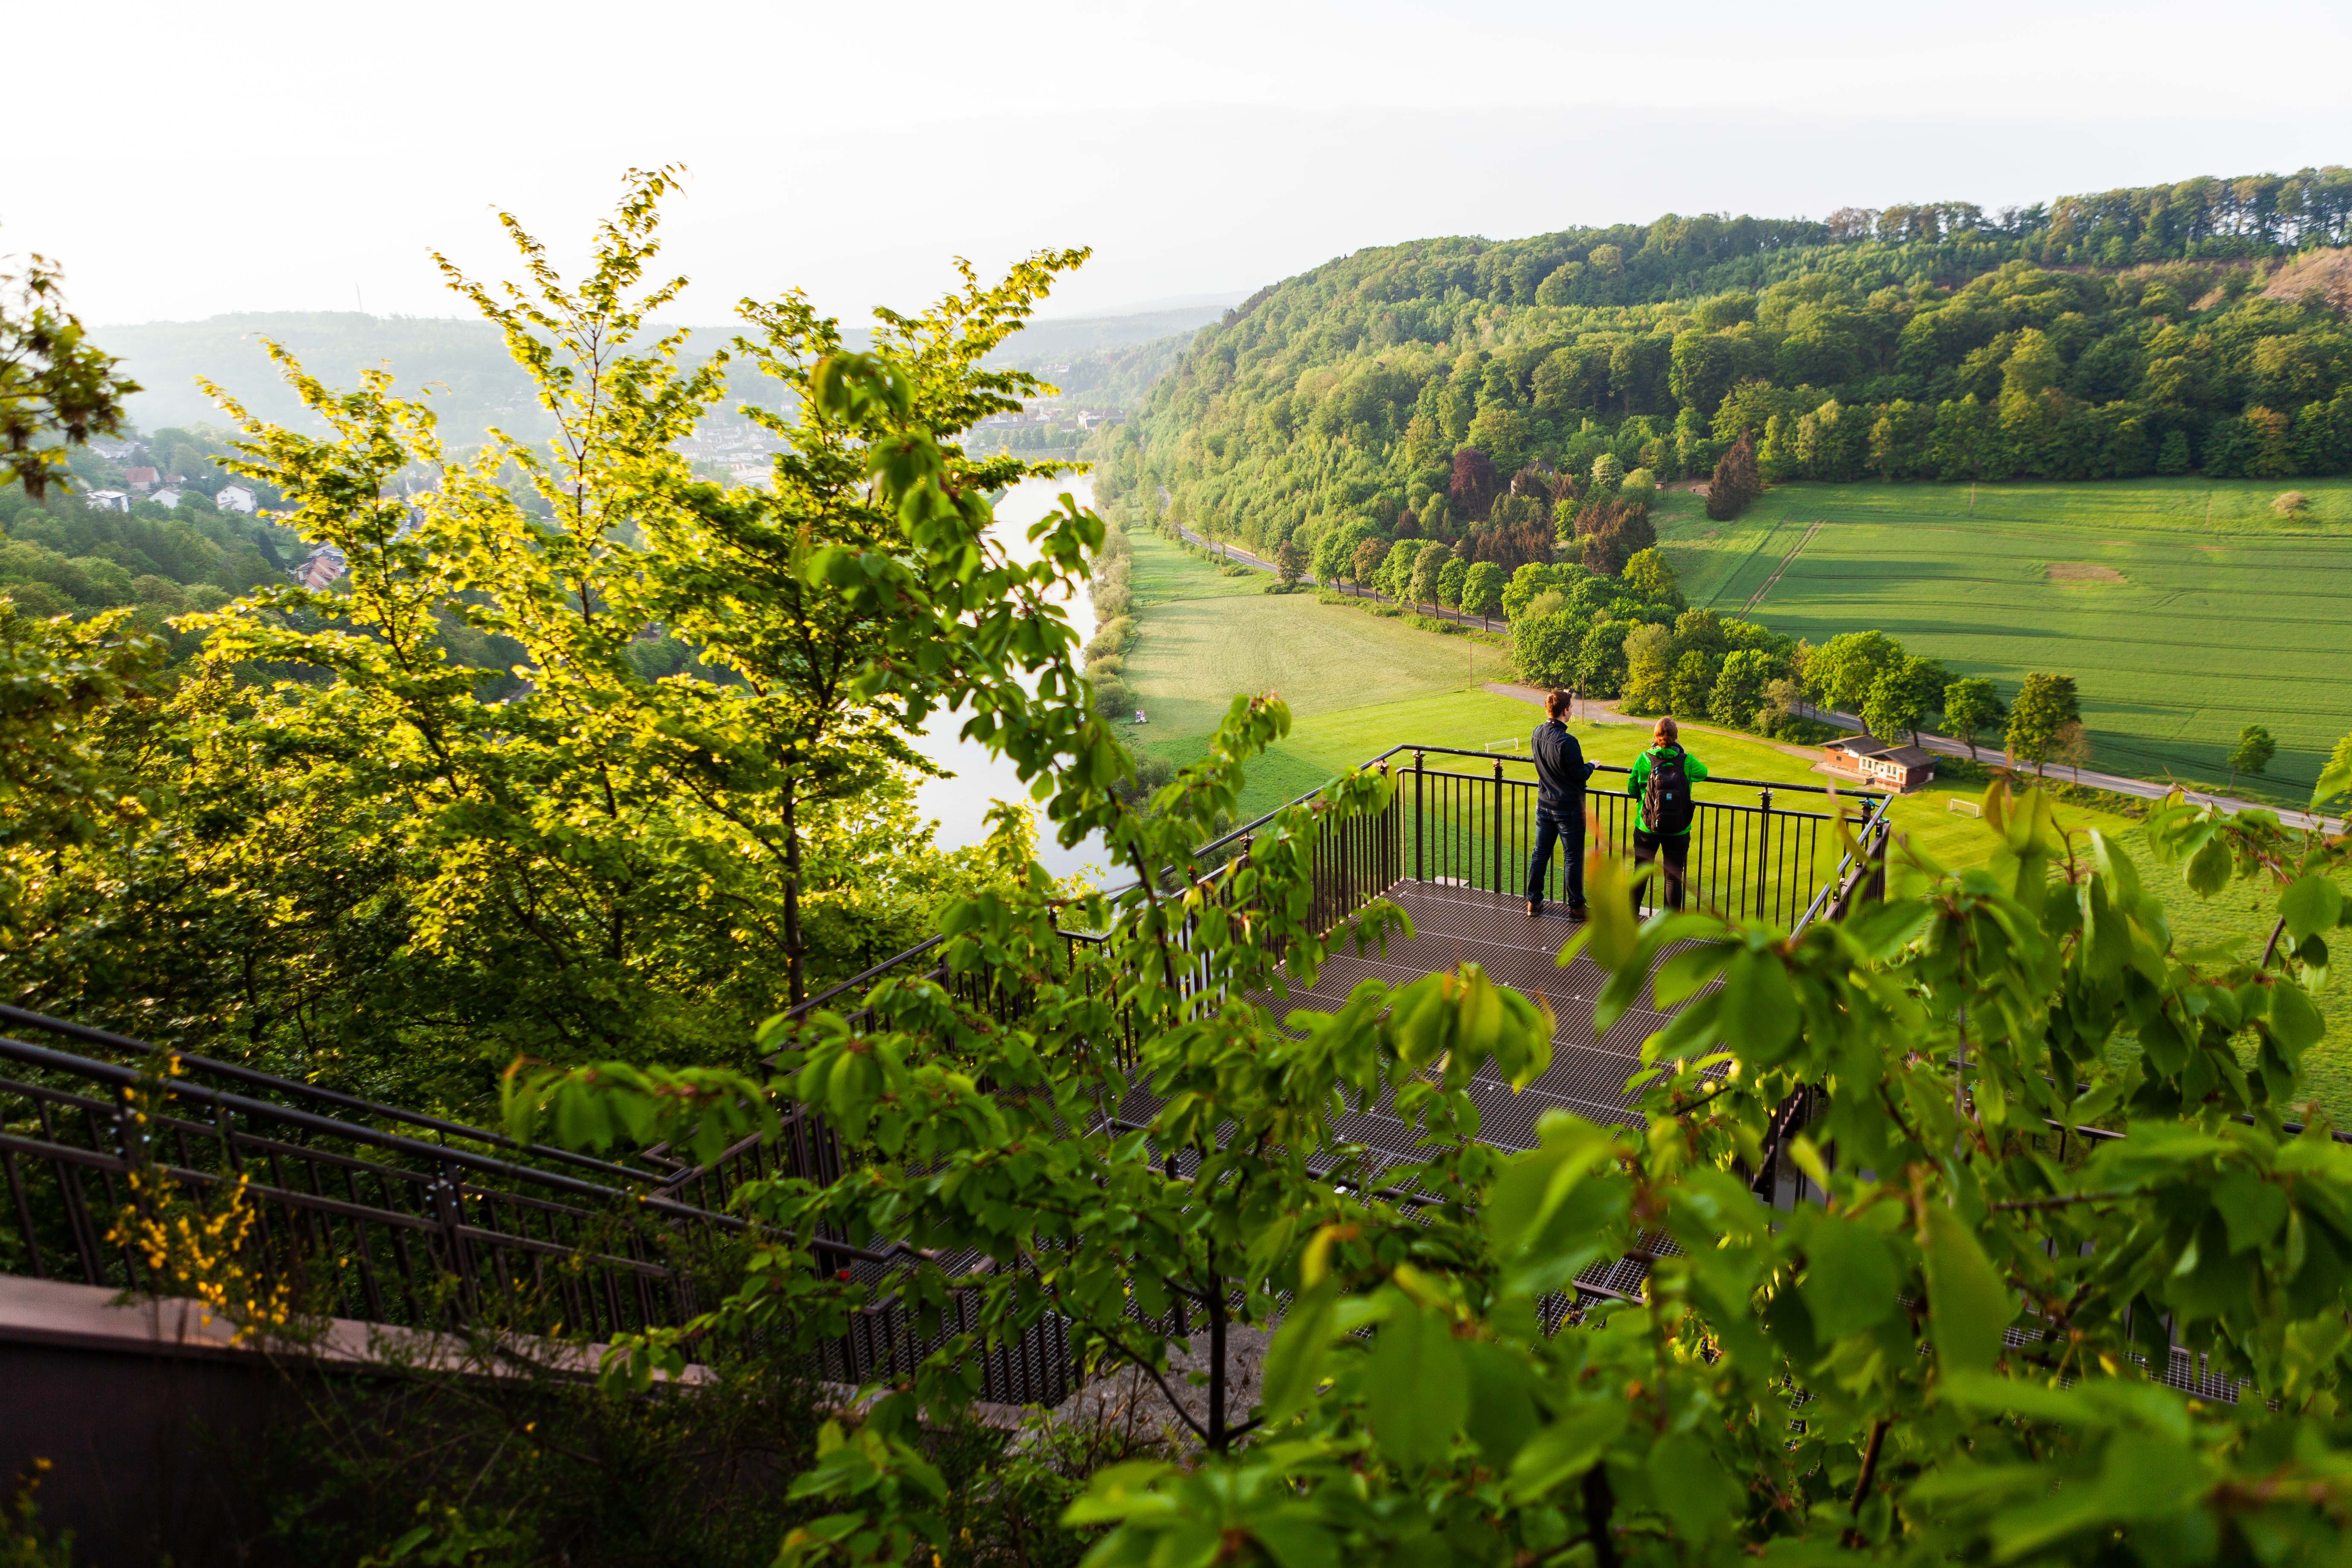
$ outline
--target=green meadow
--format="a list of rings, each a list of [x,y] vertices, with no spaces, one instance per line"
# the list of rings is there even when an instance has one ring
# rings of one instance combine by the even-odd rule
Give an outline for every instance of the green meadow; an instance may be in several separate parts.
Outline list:
[[[1431,634],[1349,606],[1319,605],[1311,595],[1265,595],[1263,577],[1229,578],[1156,536],[1131,534],[1140,636],[1128,660],[1129,677],[1152,719],[1127,734],[1130,743],[1179,764],[1197,758],[1235,694],[1278,691],[1293,711],[1292,732],[1253,766],[1242,806],[1249,817],[1265,813],[1394,747],[1418,745],[1482,751],[1493,742],[1517,742],[1521,752],[1540,711],[1527,700],[1486,690],[1482,682],[1507,679],[1502,654],[1466,638]],[[2118,837],[2142,868],[2184,945],[2226,942],[2257,951],[2267,928],[2242,894],[2199,900],[2172,868],[2157,866],[2137,825],[2121,815],[2065,805],[2058,820],[2079,844],[2093,828]],[[1980,794],[1977,787],[1942,782],[1893,803],[1893,822],[1920,854],[1952,868],[1983,863],[1992,847],[1989,834],[1965,809]],[[1817,752],[1690,724],[1685,741],[1719,779],[1821,785],[1828,780],[1811,770]],[[2336,1117],[2352,1121],[2352,988],[2337,985],[2319,996],[2329,1034],[2315,1052],[2313,1083]],[[1625,766],[1647,742],[1644,725],[1578,722],[1573,727],[1589,758]],[[1684,558],[1737,572],[1736,552],[1706,540]],[[1701,795],[1752,801],[1750,788],[1713,782],[1700,785]],[[1526,763],[1505,760],[1507,774],[1526,777]],[[1453,767],[1491,765],[1457,758]]]
[[[2336,740],[2352,728],[2352,482],[2341,479],[2251,482],[2180,479],[2073,484],[1936,485],[1790,485],[1770,489],[1744,517],[1726,524],[1706,520],[1695,497],[1677,493],[1658,513],[1660,538],[1691,602],[1819,643],[1842,631],[1879,627],[1961,674],[1992,676],[2011,690],[2030,669],[2075,676],[2098,765],[2124,773],[2220,786],[2230,779],[2226,755],[2245,723],[2266,724],[2280,745],[2263,788],[2282,801],[2301,804]],[[2301,519],[2281,518],[2270,502],[2288,487],[2310,498]]]

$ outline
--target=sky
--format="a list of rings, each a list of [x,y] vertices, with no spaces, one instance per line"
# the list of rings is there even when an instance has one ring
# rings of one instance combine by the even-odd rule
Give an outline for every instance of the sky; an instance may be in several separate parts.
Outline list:
[[[1194,0],[1194,4],[929,4],[412,0],[393,6],[133,0],[62,13],[54,68],[16,73],[11,120],[55,139],[0,182],[0,253],[41,252],[65,266],[69,302],[92,325],[286,309],[460,314],[429,258],[436,248],[483,277],[515,271],[495,216],[511,210],[568,262],[634,165],[683,164],[688,183],[666,216],[667,263],[694,280],[680,319],[719,322],[739,299],[799,287],[839,314],[935,297],[959,254],[989,269],[1044,247],[1092,246],[1093,259],[1057,291],[1048,314],[1108,313],[1202,294],[1236,296],[1359,248],[1437,234],[1520,235],[1699,210],[1820,217],[1839,205],[1958,198],[1997,208],[2076,191],[2341,162],[2352,153],[2352,92],[2296,63],[2340,59],[2352,43],[2352,6],[2275,0],[2252,26],[2206,5],[1985,3],[1960,9],[1843,3],[1616,5]]]

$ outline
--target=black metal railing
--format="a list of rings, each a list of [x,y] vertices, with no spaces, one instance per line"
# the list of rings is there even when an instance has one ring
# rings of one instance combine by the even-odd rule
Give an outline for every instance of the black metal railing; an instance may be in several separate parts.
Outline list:
[[[735,1225],[665,1197],[651,1175],[562,1149],[522,1144],[497,1133],[9,1007],[0,1010],[0,1162],[8,1208],[0,1221],[0,1271],[128,1290],[183,1293],[189,1269],[268,1283],[297,1313],[438,1330],[484,1326],[601,1340],[621,1331],[684,1321],[698,1309],[693,1252]]]
[[[1796,796],[1811,807],[1832,805],[1841,795],[1829,787],[1735,778],[1708,778],[1696,787],[1685,879],[1685,907],[1790,923],[1800,920],[1832,871],[1828,858],[1837,847],[1835,810],[1791,808],[1786,797]],[[1410,792],[1407,858],[1412,879],[1465,886],[1511,896],[1521,894],[1537,830],[1538,785],[1524,763],[1448,747],[1397,747],[1388,757],[1409,752],[1411,763],[1398,775],[1401,790]],[[1638,804],[1626,789],[1609,787],[1630,770],[1601,763],[1584,794],[1591,835],[1624,862],[1633,858]],[[1554,902],[1565,897],[1568,857],[1555,855],[1543,896]],[[1884,796],[1845,797],[1857,805],[1856,817],[1883,813]],[[1475,759],[1482,766],[1474,772],[1444,759]],[[1753,801],[1724,797],[1732,791],[1754,794]]]
[[[727,1211],[744,1183],[785,1175],[825,1184],[846,1172],[852,1155],[819,1113],[795,1107],[778,1139],[746,1138],[706,1166],[658,1146],[617,1162],[598,1159],[3,1006],[0,1010],[0,1160],[8,1209],[0,1218],[0,1271],[173,1294],[136,1240],[140,1222],[175,1204],[185,1213],[246,1212],[238,1267],[291,1283],[303,1312],[427,1329],[497,1328],[588,1339],[686,1321],[724,1284],[709,1261],[747,1227]],[[1533,829],[1534,782],[1482,753],[1402,745],[1370,762],[1395,784],[1386,808],[1359,816],[1316,816],[1310,924],[1328,931],[1410,879],[1517,891]],[[1842,911],[1870,890],[1873,845],[1883,864],[1885,801],[1871,802],[1857,851],[1832,873],[1822,867],[1833,813],[1790,809],[1775,796],[1833,792],[1744,780],[1707,780],[1703,792],[1755,789],[1756,800],[1702,798],[1693,830],[1688,889],[1701,906],[1776,919]],[[852,1384],[911,1366],[971,1320],[963,1296],[928,1333],[887,1294],[874,1300],[819,1356],[825,1374]],[[866,1000],[884,979],[929,978],[1007,1019],[1026,1003],[994,976],[950,973],[935,938],[845,981],[797,1009],[833,1008],[861,1031],[875,1022]],[[1055,1404],[1076,1385],[1067,1325],[1048,1317],[1016,1342],[984,1346],[978,1357],[988,1398]],[[820,1269],[884,1285],[905,1251],[825,1235],[806,1238]],[[1229,898],[1228,869],[1276,815],[1270,813],[1202,848],[1203,895]],[[1632,800],[1604,786],[1589,791],[1601,842],[1630,854]],[[1101,961],[1100,933],[1064,931],[1071,973]],[[993,1266],[978,1258],[926,1260],[959,1275],[986,1274]],[[1106,1046],[1129,1068],[1135,1044],[1122,1018]],[[1188,987],[1221,984],[1202,953],[1183,979]],[[1173,940],[1189,953],[1189,924]]]

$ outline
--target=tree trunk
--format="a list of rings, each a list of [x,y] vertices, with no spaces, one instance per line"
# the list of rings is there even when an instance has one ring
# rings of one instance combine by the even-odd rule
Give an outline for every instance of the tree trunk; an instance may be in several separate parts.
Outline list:
[[[805,997],[803,963],[804,947],[800,918],[802,855],[796,823],[797,777],[792,771],[793,752],[786,752],[787,777],[782,807],[786,841],[786,878],[784,914],[790,1001],[797,1006]]]
[[[1226,1447],[1226,1330],[1227,1306],[1220,1279],[1213,1282],[1207,1305],[1210,1320],[1210,1342],[1208,1445],[1212,1452],[1223,1454]]]

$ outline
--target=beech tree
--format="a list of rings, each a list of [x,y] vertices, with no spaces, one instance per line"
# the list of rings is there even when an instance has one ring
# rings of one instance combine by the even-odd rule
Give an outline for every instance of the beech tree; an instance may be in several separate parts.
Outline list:
[[[2234,787],[2235,777],[2242,772],[2254,776],[2264,772],[2276,752],[2276,743],[2267,728],[2260,724],[2249,724],[2242,729],[2238,741],[2230,754],[2231,787]]]
[[[1956,681],[1946,686],[1941,705],[1946,725],[1968,746],[1972,762],[1977,757],[1976,736],[2000,722],[2004,713],[1993,680],[1979,676]]]
[[[62,273],[54,263],[37,254],[14,270],[0,270],[0,484],[14,480],[37,500],[63,475],[68,447],[85,445],[91,435],[114,435],[125,422],[124,399],[142,389],[115,368],[119,362],[88,342],[82,323],[63,303]]]
[[[2025,677],[2018,695],[2011,707],[2005,738],[2006,748],[2012,761],[2031,761],[2039,773],[2064,726],[2080,719],[2074,678],[2034,671]]]

